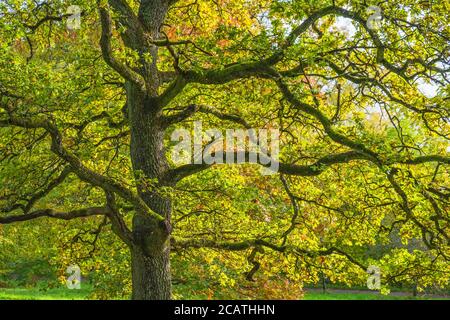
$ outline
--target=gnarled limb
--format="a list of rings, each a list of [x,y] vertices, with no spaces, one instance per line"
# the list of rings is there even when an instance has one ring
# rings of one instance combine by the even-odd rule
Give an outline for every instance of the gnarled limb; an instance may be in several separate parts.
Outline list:
[[[130,68],[124,64],[120,62],[113,56],[111,44],[112,30],[112,20],[108,9],[103,7],[99,7],[99,11],[102,28],[102,34],[100,42],[101,47],[104,60],[112,68],[119,73],[122,77],[138,86],[141,90],[145,91],[146,85],[142,77]]]
[[[111,212],[108,208],[104,207],[90,207],[92,208],[80,209],[67,212],[63,212],[51,209],[46,209],[38,210],[31,212],[27,214],[6,216],[7,217],[0,217],[0,224],[9,224],[17,222],[23,222],[43,217],[58,218],[56,219],[70,220],[78,218],[103,215],[107,215]]]
[[[17,117],[11,114],[10,115],[8,120],[0,120],[0,127],[16,126],[31,129],[35,129],[37,128],[46,130],[51,136],[52,140],[52,144],[51,148],[52,152],[68,163],[75,174],[82,180],[103,189],[117,194],[134,204],[135,206],[148,214],[158,221],[164,221],[164,219],[159,215],[150,210],[143,200],[134,192],[130,190],[118,182],[89,169],[72,153],[65,148],[62,143],[63,138],[56,125],[44,118],[38,118],[34,119]]]

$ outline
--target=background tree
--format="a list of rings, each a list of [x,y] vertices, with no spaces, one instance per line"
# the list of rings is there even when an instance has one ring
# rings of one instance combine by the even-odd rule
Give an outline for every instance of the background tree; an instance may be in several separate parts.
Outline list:
[[[323,1],[228,1],[108,0],[94,4],[83,1],[72,2],[82,8],[82,29],[67,31],[65,1],[5,1],[1,3],[0,48],[1,212],[0,225],[44,217],[70,219],[101,216],[100,226],[108,224],[130,250],[133,299],[169,299],[171,295],[170,250],[209,249],[247,252],[250,270],[245,274],[250,281],[266,260],[282,255],[277,267],[293,277],[295,268],[325,270],[330,278],[360,277],[374,258],[363,255],[368,246],[391,242],[398,236],[405,245],[412,239],[420,239],[417,249],[398,246],[375,262],[383,266],[389,281],[406,276],[416,279],[420,272],[425,285],[438,277],[443,285],[448,281],[449,238],[448,191],[449,44],[448,1],[430,2]],[[197,118],[225,127],[280,128],[282,148],[279,175],[261,178],[254,166],[214,167],[206,164],[175,166],[168,155],[170,131]],[[382,9],[383,21],[377,30],[367,23],[373,12],[367,9],[376,4]],[[231,194],[221,193],[222,188],[239,182],[248,186]],[[432,96],[422,93],[426,83],[436,91]],[[345,23],[350,32],[337,30]],[[345,267],[347,276],[337,271]]]

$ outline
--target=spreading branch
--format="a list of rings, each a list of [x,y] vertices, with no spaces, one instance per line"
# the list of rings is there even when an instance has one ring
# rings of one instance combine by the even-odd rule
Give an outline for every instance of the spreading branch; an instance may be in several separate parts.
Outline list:
[[[90,208],[82,209],[66,212],[57,211],[52,209],[46,209],[38,210],[31,212],[27,214],[6,216],[7,217],[0,217],[0,224],[9,224],[17,222],[22,222],[44,217],[56,218],[58,219],[69,220],[86,217],[95,216],[107,215],[111,212],[108,208],[104,207],[92,207]]]
[[[100,43],[101,48],[104,60],[108,65],[116,71],[123,77],[127,80],[135,84],[145,92],[146,85],[142,77],[124,64],[120,62],[113,56],[111,44],[112,32],[112,20],[108,9],[103,7],[99,7],[99,11],[102,28],[102,33]]]

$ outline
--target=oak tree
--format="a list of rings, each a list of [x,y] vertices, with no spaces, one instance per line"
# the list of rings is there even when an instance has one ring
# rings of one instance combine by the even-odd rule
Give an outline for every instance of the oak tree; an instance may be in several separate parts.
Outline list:
[[[67,11],[67,1],[29,1],[9,0],[0,2],[0,225],[42,218],[70,220],[98,216],[103,217],[131,253],[132,299],[171,299],[170,251],[204,249],[245,252],[251,267],[245,275],[249,281],[261,267],[258,257],[273,255],[286,257],[286,264],[307,269],[330,256],[365,272],[371,260],[361,254],[362,246],[391,243],[396,235],[404,244],[415,239],[419,244],[413,249],[400,246],[378,261],[391,267],[386,278],[392,281],[407,274],[415,279],[431,272],[445,283],[449,278],[449,190],[448,167],[450,67],[449,1],[373,1],[323,0],[319,1],[169,0],[127,0],[71,1],[80,8],[81,28],[67,28],[67,21],[78,17]],[[177,165],[170,158],[170,134],[175,128],[188,127],[194,119],[223,128],[277,128],[281,131],[279,173],[264,178],[251,164],[231,168],[204,163]],[[217,189],[207,190],[212,179],[225,183],[227,179],[248,179],[255,188],[268,191],[267,199],[236,189],[236,201],[220,202],[222,196]],[[81,201],[82,189],[91,190],[90,196]],[[243,174],[241,178],[227,176],[223,171]],[[209,192],[209,197],[199,196],[198,192]],[[331,270],[328,277],[339,276]]]

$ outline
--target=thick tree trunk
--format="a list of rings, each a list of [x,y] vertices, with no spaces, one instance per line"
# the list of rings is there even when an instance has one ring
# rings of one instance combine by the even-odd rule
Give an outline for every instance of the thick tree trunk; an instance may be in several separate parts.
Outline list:
[[[130,150],[133,169],[138,182],[138,191],[141,197],[150,209],[164,218],[163,224],[144,212],[136,212],[133,221],[133,244],[131,248],[132,263],[133,299],[144,300],[171,299],[170,259],[171,201],[159,193],[158,188],[164,185],[163,178],[168,168],[164,147],[164,130],[161,125],[161,111],[157,102],[158,93],[160,85],[157,66],[158,56],[157,46],[142,46],[141,39],[134,43],[131,36],[128,40],[125,36],[124,41],[140,54],[142,66],[140,72],[146,83],[147,92],[143,94],[142,89],[128,82],[126,86],[128,111],[131,134]],[[147,34],[154,39],[159,39],[159,31],[168,9],[169,0],[140,0],[139,19],[143,25]],[[150,53],[152,57],[151,61],[145,58],[145,53]]]
[[[138,300],[146,300],[171,299],[170,254],[170,237],[171,201],[158,193],[158,187],[164,184],[162,177],[168,168],[163,142],[164,131],[161,127],[157,108],[153,104],[152,98],[145,96],[133,85],[127,84],[127,91],[129,114],[129,119],[131,130],[131,140],[130,147],[133,169],[137,176],[139,193],[150,209],[165,218],[165,223],[157,222],[147,214],[140,212],[136,213],[133,220],[133,230],[134,244],[131,249],[132,263],[132,273],[133,289],[132,298]]]
[[[132,283],[133,285],[132,300],[167,300],[171,299],[171,286],[170,263],[170,251],[168,247],[157,255],[150,256],[144,253],[140,247],[133,248],[131,253],[132,261]]]

